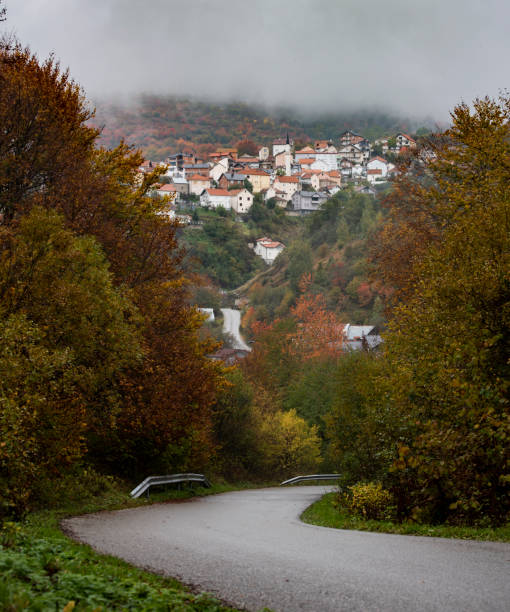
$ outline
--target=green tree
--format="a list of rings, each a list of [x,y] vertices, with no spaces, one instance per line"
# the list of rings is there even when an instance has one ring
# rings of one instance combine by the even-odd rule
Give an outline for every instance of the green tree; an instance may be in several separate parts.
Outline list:
[[[85,454],[87,437],[98,427],[110,429],[120,408],[117,378],[125,368],[140,363],[143,353],[137,310],[115,286],[103,254],[96,241],[90,237],[76,237],[64,225],[63,218],[54,212],[36,207],[15,228],[3,228],[0,261],[0,330],[3,348],[0,359],[0,436],[4,443],[0,448],[0,477],[4,510],[22,513],[37,500],[38,492],[48,486],[47,478],[60,476]]]
[[[288,250],[287,255],[289,259],[289,264],[287,270],[290,285],[295,294],[298,292],[301,279],[306,274],[311,272],[313,261],[313,255],[310,247],[307,243],[297,242],[291,245]]]

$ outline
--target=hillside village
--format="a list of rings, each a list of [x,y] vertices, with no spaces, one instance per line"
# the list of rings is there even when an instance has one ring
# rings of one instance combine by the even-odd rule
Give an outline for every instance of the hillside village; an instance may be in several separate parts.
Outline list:
[[[373,145],[361,135],[349,130],[342,133],[336,146],[331,140],[320,140],[296,150],[292,138],[274,139],[271,150],[265,146],[260,148],[257,155],[241,154],[234,148],[223,148],[209,154],[207,159],[201,159],[191,152],[178,152],[159,162],[146,160],[140,168],[141,172],[153,171],[158,165],[165,165],[167,169],[157,189],[159,196],[172,195],[176,204],[187,201],[203,207],[214,208],[222,207],[242,215],[248,212],[253,202],[253,196],[258,193],[264,200],[285,209],[290,214],[306,214],[318,209],[325,200],[347,184],[352,183],[360,190],[369,193],[374,193],[370,186],[388,181],[396,171],[395,165],[385,155],[391,158],[403,151],[416,146],[416,140],[407,134],[399,133],[392,139],[376,141]],[[373,154],[375,148],[382,151],[382,155]]]
[[[306,215],[319,209],[323,203],[345,186],[352,185],[356,191],[375,195],[375,187],[390,181],[397,171],[392,159],[402,152],[416,146],[416,140],[408,134],[398,133],[394,138],[378,140],[371,144],[367,139],[350,129],[341,134],[336,144],[331,140],[317,140],[298,149],[290,136],[273,140],[271,149],[266,146],[258,147],[251,142],[252,154],[241,153],[235,148],[221,148],[201,159],[191,152],[178,152],[159,162],[146,159],[140,168],[141,173],[153,172],[160,165],[167,167],[154,191],[156,197],[171,196],[169,215],[175,217],[179,208],[202,208],[231,210],[241,216],[249,212],[256,197],[270,207],[280,206],[288,215],[297,216]],[[254,247],[255,252],[262,257],[267,264],[271,264],[285,245],[263,236]],[[178,215],[179,220],[186,224],[191,222],[190,215]]]

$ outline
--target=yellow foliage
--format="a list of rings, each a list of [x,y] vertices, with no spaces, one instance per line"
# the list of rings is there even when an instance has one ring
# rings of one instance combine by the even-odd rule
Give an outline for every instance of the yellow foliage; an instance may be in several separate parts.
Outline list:
[[[391,493],[383,488],[381,483],[370,482],[365,484],[359,483],[348,488],[349,492],[344,498],[344,502],[349,511],[353,514],[366,519],[371,519],[380,520],[392,518],[394,501]]]

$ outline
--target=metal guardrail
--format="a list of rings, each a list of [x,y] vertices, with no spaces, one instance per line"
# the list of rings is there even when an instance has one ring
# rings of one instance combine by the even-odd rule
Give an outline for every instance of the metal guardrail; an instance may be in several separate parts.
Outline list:
[[[150,487],[154,485],[169,484],[185,482],[201,482],[204,486],[208,488],[212,486],[208,479],[203,474],[187,473],[175,474],[159,476],[151,476],[147,478],[134,488],[130,493],[131,497],[137,498],[147,491]]]
[[[297,476],[280,483],[280,486],[291,484],[294,484],[305,481],[320,480],[334,480],[340,478],[340,474],[314,474],[316,475]]]

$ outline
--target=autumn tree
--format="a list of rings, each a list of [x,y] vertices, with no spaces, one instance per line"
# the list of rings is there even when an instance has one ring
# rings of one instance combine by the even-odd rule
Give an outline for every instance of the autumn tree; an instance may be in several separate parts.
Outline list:
[[[0,134],[0,212],[6,221],[35,203],[61,201],[65,187],[90,155],[99,132],[86,124],[93,114],[85,101],[79,86],[73,82],[67,71],[63,71],[52,56],[41,65],[35,55],[15,41],[6,38],[0,42],[0,113],[3,127]]]
[[[472,109],[465,104],[459,105],[452,114],[452,127],[408,160],[406,173],[399,179],[395,195],[391,197],[388,222],[381,235],[386,253],[380,252],[376,260],[382,275],[396,286],[400,301],[393,311],[386,341],[386,357],[390,365],[390,396],[402,415],[406,431],[393,467],[397,491],[406,499],[413,516],[436,520],[477,521],[487,516],[493,522],[505,521],[510,510],[508,489],[510,461],[508,442],[510,431],[509,395],[510,367],[510,140],[509,136],[510,102],[507,97],[497,101],[486,98],[474,102]]]
[[[42,332],[49,361],[62,350],[83,376],[76,392],[87,417],[75,419],[76,431],[68,433],[69,440],[79,440],[80,453],[85,452],[88,461],[131,477],[157,469],[192,468],[203,466],[216,450],[212,433],[212,411],[223,377],[221,365],[206,358],[216,345],[198,336],[204,318],[188,302],[188,281],[182,267],[183,254],[177,242],[176,225],[167,215],[168,201],[151,197],[160,169],[144,176],[139,173],[142,154],[123,143],[111,151],[96,147],[98,131],[87,124],[92,114],[80,89],[52,58],[43,63],[16,42],[4,41],[0,48],[0,118],[3,128],[0,137],[0,211],[2,215],[2,289],[4,293],[4,323],[12,316],[25,316],[28,326],[35,326],[37,343]]]
[[[236,148],[239,156],[244,155],[254,156],[258,156],[258,152],[259,148],[256,143],[251,140],[247,139],[243,139],[236,144]]]

